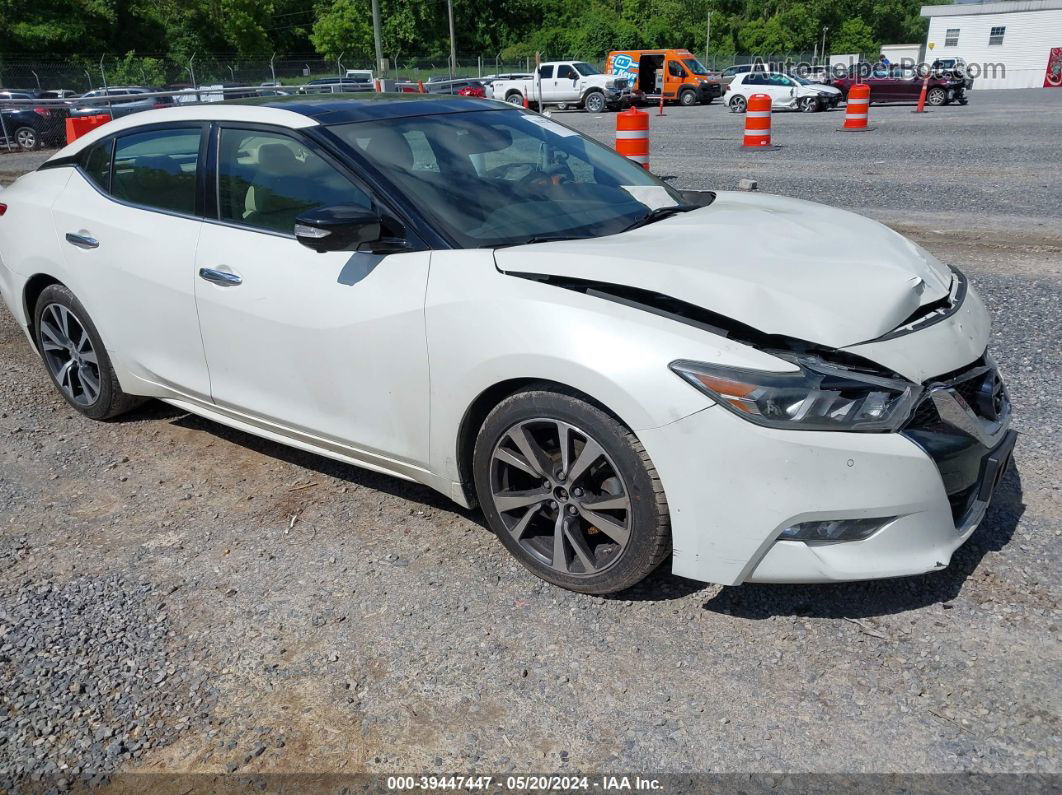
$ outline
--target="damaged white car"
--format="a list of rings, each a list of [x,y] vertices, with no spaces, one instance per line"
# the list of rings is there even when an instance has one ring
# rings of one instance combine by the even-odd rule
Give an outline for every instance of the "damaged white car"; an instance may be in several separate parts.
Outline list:
[[[432,487],[464,506],[479,504],[499,540],[533,573],[564,588],[599,594],[631,587],[669,557],[673,573],[714,583],[838,581],[909,575],[942,568],[981,520],[1014,446],[1008,398],[988,351],[989,313],[964,277],[897,233],[857,215],[812,203],[768,195],[679,191],[566,126],[503,103],[412,95],[365,98],[273,98],[144,112],[102,125],[0,194],[0,290],[66,401],[91,418],[111,418],[150,396],[241,430]]]

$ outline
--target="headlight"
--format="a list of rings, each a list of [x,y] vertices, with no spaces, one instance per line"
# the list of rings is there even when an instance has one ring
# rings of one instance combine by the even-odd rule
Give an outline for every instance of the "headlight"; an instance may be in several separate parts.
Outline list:
[[[746,420],[767,427],[797,430],[822,430],[867,432],[896,430],[906,421],[921,392],[921,387],[907,381],[879,377],[829,365],[814,357],[793,357],[793,361],[800,369],[796,372],[774,372],[744,369],[689,361],[675,361],[670,366],[673,371],[726,408]]]

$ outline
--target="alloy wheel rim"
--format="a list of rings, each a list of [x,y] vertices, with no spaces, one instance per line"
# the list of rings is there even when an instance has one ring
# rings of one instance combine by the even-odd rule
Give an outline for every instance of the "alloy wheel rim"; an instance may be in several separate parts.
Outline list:
[[[16,138],[20,147],[25,148],[34,148],[36,141],[35,133],[31,130],[23,129],[18,131]]]
[[[75,404],[86,407],[95,403],[99,396],[101,380],[98,357],[84,324],[69,308],[61,304],[54,303],[48,305],[42,313],[40,325],[42,352],[49,371],[63,393]]]
[[[556,419],[536,418],[517,423],[507,430],[493,448],[490,465],[491,498],[506,531],[533,559],[561,574],[576,577],[596,576],[616,563],[630,542],[632,517],[630,492],[621,473],[599,442],[577,426]]]

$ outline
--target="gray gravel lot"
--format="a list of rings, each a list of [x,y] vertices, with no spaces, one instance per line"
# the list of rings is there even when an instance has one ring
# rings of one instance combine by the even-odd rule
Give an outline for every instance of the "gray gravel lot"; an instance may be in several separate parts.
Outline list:
[[[775,114],[776,152],[745,153],[736,148],[742,120],[719,107],[672,109],[654,125],[653,168],[687,187],[730,187],[750,175],[766,190],[849,206],[887,220],[967,271],[996,318],[993,346],[1014,397],[1019,438],[1015,461],[983,525],[945,571],[911,579],[829,586],[707,586],[661,573],[616,599],[579,596],[544,585],[512,561],[476,513],[464,512],[425,488],[334,463],[227,429],[154,403],[114,423],[94,423],[75,414],[51,389],[43,368],[5,311],[0,327],[0,787],[29,771],[51,778],[113,771],[526,772],[1060,772],[1060,597],[1062,357],[1062,241],[1058,171],[1062,92],[974,92],[970,105],[911,117],[909,107],[871,108],[877,131],[855,136],[833,131],[843,114]],[[557,118],[607,139],[615,118],[565,112]],[[13,161],[0,154],[0,177]]]

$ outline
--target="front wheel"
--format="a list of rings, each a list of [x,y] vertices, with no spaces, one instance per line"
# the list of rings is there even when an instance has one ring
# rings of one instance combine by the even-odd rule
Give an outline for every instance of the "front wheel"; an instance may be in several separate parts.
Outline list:
[[[927,94],[927,103],[933,106],[940,106],[946,103],[947,97],[947,92],[941,88],[931,88]]]
[[[805,97],[800,100],[798,107],[800,111],[806,113],[817,112],[820,108],[820,103],[815,97]]]
[[[585,98],[584,103],[584,107],[587,112],[597,114],[605,111],[607,104],[604,95],[599,92],[595,91],[588,94]]]
[[[43,290],[37,302],[34,316],[37,345],[53,383],[67,402],[84,415],[97,420],[107,419],[128,411],[144,400],[122,392],[106,350],[95,326],[84,307],[67,287],[54,283]]]
[[[679,98],[679,104],[686,107],[690,107],[697,103],[697,96],[695,91],[685,91],[680,93]]]
[[[747,108],[747,102],[744,96],[740,95],[736,95],[730,100],[729,107],[732,113],[745,113]]]
[[[609,414],[572,393],[544,388],[517,393],[503,401],[487,416],[475,443],[473,471],[477,496],[492,530],[520,563],[542,579],[569,590],[597,594],[620,591],[641,581],[662,562],[670,550],[669,514],[662,484],[645,450],[633,433]]]

